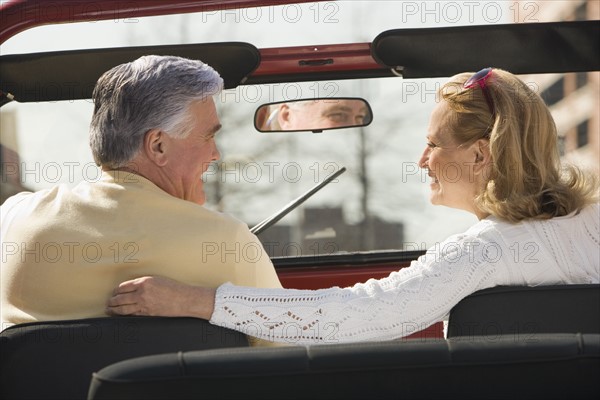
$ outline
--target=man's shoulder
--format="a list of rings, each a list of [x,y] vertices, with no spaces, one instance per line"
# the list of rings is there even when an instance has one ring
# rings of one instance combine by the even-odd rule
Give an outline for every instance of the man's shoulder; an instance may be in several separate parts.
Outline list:
[[[58,190],[58,188],[51,189],[47,189],[34,192],[21,192],[10,197],[0,206],[0,221],[2,228],[3,235],[6,233],[5,230],[12,226],[15,221],[26,221],[35,211],[39,205],[44,203],[48,197],[55,197],[54,191]]]
[[[16,206],[33,193],[29,192],[21,192],[6,199],[0,206],[0,221],[6,221],[8,214],[14,210]]]
[[[8,197],[0,207],[4,207],[9,208],[22,201],[28,197],[32,196],[35,192],[24,191],[19,193],[18,193]]]
[[[242,221],[231,215],[226,213],[210,209],[205,206],[195,205],[198,212],[205,216],[209,216],[214,219],[224,221],[222,222],[237,225],[246,225]]]
[[[175,199],[182,207],[183,214],[181,216],[182,218],[189,219],[190,224],[196,222],[200,223],[207,224],[212,228],[218,228],[223,229],[248,231],[248,224],[229,214],[210,209],[210,208],[175,198]]]
[[[59,187],[55,187],[51,189],[46,189],[33,192],[29,191],[24,191],[16,194],[6,199],[4,203],[0,206],[3,213],[20,205],[26,204],[32,201],[36,201],[37,199],[41,199],[46,197],[52,193],[59,189]]]

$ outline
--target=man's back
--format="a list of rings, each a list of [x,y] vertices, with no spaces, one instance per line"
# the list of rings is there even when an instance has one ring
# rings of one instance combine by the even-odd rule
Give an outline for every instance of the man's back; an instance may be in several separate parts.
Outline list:
[[[24,193],[7,200],[2,207],[2,322],[11,323],[104,316],[105,300],[121,281],[145,275],[163,275],[187,283],[206,286],[215,286],[228,281],[241,285],[264,287],[279,287],[280,283],[270,261],[261,244],[242,222],[172,196],[141,176],[123,172],[106,171],[98,183],[83,182],[71,190],[63,186],[34,193]]]

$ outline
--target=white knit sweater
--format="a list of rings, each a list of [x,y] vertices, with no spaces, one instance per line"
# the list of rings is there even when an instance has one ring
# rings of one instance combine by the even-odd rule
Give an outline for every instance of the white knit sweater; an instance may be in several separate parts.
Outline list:
[[[473,292],[498,285],[521,285],[533,286],[553,284],[600,283],[600,207],[596,203],[578,213],[543,221],[529,221],[512,224],[490,217],[477,223],[464,233],[452,236],[445,241],[434,246],[407,268],[394,272],[384,279],[369,281],[346,288],[333,288],[317,290],[261,289],[224,284],[218,288],[211,323],[238,330],[267,340],[299,344],[387,340],[405,336],[445,319],[454,305]]]

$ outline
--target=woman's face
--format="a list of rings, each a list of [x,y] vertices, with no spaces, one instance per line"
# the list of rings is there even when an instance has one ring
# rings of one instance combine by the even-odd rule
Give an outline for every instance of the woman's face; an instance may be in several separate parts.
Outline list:
[[[457,143],[452,134],[448,129],[448,118],[452,112],[444,100],[437,105],[432,114],[428,131],[426,147],[419,161],[419,166],[428,170],[428,174],[431,179],[430,184],[430,202],[435,205],[442,205],[468,211],[480,216],[479,211],[475,205],[474,200],[481,188],[481,177],[476,171],[480,157],[478,153],[478,142],[468,145]]]

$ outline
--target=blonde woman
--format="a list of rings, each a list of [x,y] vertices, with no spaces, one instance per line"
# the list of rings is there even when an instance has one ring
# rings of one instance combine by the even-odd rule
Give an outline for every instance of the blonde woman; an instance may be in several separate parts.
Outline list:
[[[159,277],[145,277],[122,283],[109,301],[107,311],[113,314],[191,316],[207,319],[214,324],[238,330],[267,340],[300,344],[387,340],[402,337],[446,318],[454,305],[473,292],[498,285],[527,285],[600,283],[600,211],[595,177],[588,177],[572,167],[563,168],[559,159],[555,124],[543,100],[514,75],[498,69],[486,68],[475,74],[467,73],[454,76],[440,91],[440,101],[432,113],[425,149],[419,161],[419,166],[429,171],[432,203],[465,210],[476,215],[479,221],[464,233],[452,236],[428,251],[408,267],[392,273],[386,278],[348,287],[317,290],[261,289],[224,284],[216,289],[191,286]]]

